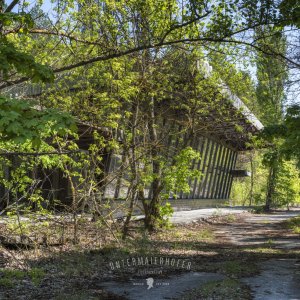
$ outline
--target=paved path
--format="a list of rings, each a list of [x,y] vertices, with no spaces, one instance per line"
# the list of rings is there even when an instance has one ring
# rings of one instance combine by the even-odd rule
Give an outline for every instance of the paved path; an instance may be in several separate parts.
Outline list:
[[[216,233],[221,236],[226,238],[234,245],[250,248],[257,248],[255,247],[289,250],[300,250],[300,236],[290,233],[279,224],[283,221],[296,216],[300,216],[300,210],[276,212],[271,214],[251,214],[247,215],[239,222],[234,222],[230,224],[220,226]],[[253,300],[300,300],[300,261],[296,259],[271,259],[259,264],[261,273],[256,276],[242,279],[243,282],[249,285],[253,293]]]
[[[190,222],[202,219],[208,218],[212,216],[219,216],[231,214],[238,214],[247,212],[250,209],[246,208],[236,207],[230,208],[208,208],[195,210],[185,211],[177,211],[172,214],[174,215],[170,218],[170,222],[179,224],[182,223],[190,223]]]
[[[245,278],[241,281],[249,285],[252,290],[254,300],[300,300],[300,262],[295,259],[271,259],[260,264],[261,272],[259,275],[249,278]]]
[[[231,244],[244,247],[251,248],[261,247],[263,248],[270,247],[273,249],[300,250],[300,234],[298,237],[282,228],[281,222],[295,216],[300,216],[300,209],[296,209],[291,211],[281,211],[270,214],[245,214],[241,220],[225,225],[223,224],[217,229],[216,234],[228,240]],[[296,259],[273,259],[263,262],[259,265],[261,272],[259,275],[247,278],[243,278],[242,281],[250,286],[254,300],[300,300],[300,261]],[[243,213],[247,212],[247,209],[239,208],[222,208],[218,209],[204,209],[193,211],[189,211],[175,212],[171,220],[173,223],[188,223],[198,219],[206,218],[216,215],[221,215]]]
[[[247,209],[241,208],[220,208],[218,209],[203,209],[187,211],[179,211],[174,213],[171,219],[172,223],[189,223],[194,221],[216,216],[245,213],[242,218],[237,218],[237,221],[226,224],[214,224],[217,228],[216,234],[221,236],[226,239],[233,245],[249,247],[269,247],[281,249],[291,249],[296,250],[300,249],[300,238],[286,232],[279,223],[289,218],[300,215],[300,210],[285,212],[278,212],[271,214],[264,214],[256,215],[247,213]],[[296,259],[270,259],[259,264],[261,271],[259,275],[247,278],[242,278],[241,281],[249,285],[252,291],[253,299],[258,300],[300,300],[300,262]],[[181,292],[192,289],[208,281],[222,279],[219,274],[190,272],[167,277],[168,286],[164,286],[155,279],[153,289],[148,290],[146,286],[146,279],[141,279],[135,287],[131,281],[126,283],[115,282],[115,281],[105,283],[104,287],[109,290],[120,295],[124,294],[131,300],[139,299],[160,300],[179,296]]]
[[[295,210],[293,211],[287,211],[277,212],[270,214],[249,214],[240,222],[234,222],[230,224],[220,226],[216,233],[223,237],[226,236],[229,241],[234,245],[256,247],[264,247],[269,246],[273,248],[284,249],[289,249],[300,248],[300,238],[295,237],[295,235],[282,228],[279,223],[292,217],[300,215],[300,210]]]
[[[151,300],[180,299],[182,294],[184,294],[184,291],[199,287],[199,286],[208,282],[225,279],[224,275],[214,273],[194,272],[182,273],[184,274],[174,275],[168,276],[168,278],[162,279],[152,278],[146,278],[142,279],[132,278],[127,282],[119,282],[113,281],[101,283],[101,288],[104,288],[109,291],[122,296],[126,296],[130,300],[141,300],[139,299]],[[148,279],[152,280],[152,286],[149,290],[149,283],[146,283]]]

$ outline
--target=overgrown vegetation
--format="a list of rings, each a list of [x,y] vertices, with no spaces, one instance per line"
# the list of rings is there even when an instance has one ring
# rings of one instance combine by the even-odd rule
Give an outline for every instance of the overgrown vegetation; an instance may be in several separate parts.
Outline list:
[[[182,300],[206,299],[217,299],[224,300],[228,299],[237,300],[242,298],[246,300],[248,299],[252,299],[250,291],[238,281],[231,279],[224,279],[226,280],[213,281],[202,285],[199,289],[195,289],[182,296]]]
[[[73,240],[77,243],[78,213],[88,212],[104,226],[108,226],[115,213],[121,209],[125,215],[123,238],[127,236],[130,222],[140,200],[139,208],[144,214],[145,229],[151,232],[163,225],[172,212],[166,200],[191,193],[191,183],[200,179],[201,171],[197,169],[201,155],[197,148],[197,134],[202,131],[209,135],[216,130],[216,125],[239,120],[239,113],[234,114],[229,110],[224,93],[224,83],[270,125],[283,118],[284,85],[287,78],[286,50],[287,42],[281,24],[298,24],[294,19],[287,23],[285,4],[277,7],[275,3],[251,3],[243,1],[232,4],[219,1],[211,3],[188,1],[180,6],[176,1],[166,2],[129,3],[105,1],[91,5],[84,2],[53,3],[53,18],[44,12],[41,2],[31,5],[14,1],[9,5],[1,5],[1,50],[2,64],[0,116],[1,144],[1,184],[5,190],[3,212],[16,217],[22,234],[20,215],[32,216],[32,210],[50,218],[52,214],[63,209],[72,215],[74,235]],[[298,197],[296,171],[291,163],[283,162],[276,146],[265,155],[264,164],[276,161],[276,169],[268,165],[273,179],[265,186],[251,187],[250,200],[259,202],[265,192],[273,205],[290,205]],[[253,37],[255,52],[235,46],[236,30],[249,33],[249,28],[256,28]],[[238,69],[233,58],[247,54],[257,65],[257,81],[256,87],[247,71],[248,65]],[[125,199],[124,204],[117,208],[110,203],[117,199]],[[57,181],[65,181],[65,194],[61,193]],[[237,123],[234,133],[248,135]],[[27,80],[31,81],[26,87],[16,85]],[[214,124],[206,122],[213,113]],[[19,12],[12,11],[19,4]],[[215,69],[210,70],[207,60]],[[248,42],[241,38],[240,44]],[[53,74],[60,74],[55,80]],[[27,92],[31,89],[39,92]]]
[[[237,183],[233,191],[236,202],[253,205],[264,203],[265,209],[280,206],[288,207],[299,202],[299,129],[300,111],[298,105],[286,109],[286,87],[290,80],[291,70],[299,70],[299,55],[290,56],[300,50],[284,35],[285,25],[297,33],[299,29],[299,5],[297,1],[209,1],[142,1],[138,0],[128,1],[52,1],[50,12],[46,12],[42,0],[31,3],[12,0],[9,4],[0,0],[0,158],[1,224],[1,244],[5,250],[39,257],[44,250],[53,248],[63,253],[71,249],[76,253],[84,248],[102,253],[105,261],[106,251],[121,256],[125,253],[153,253],[153,247],[159,254],[165,251],[198,253],[216,241],[217,237],[210,227],[187,231],[183,240],[184,228],[174,228],[168,219],[174,211],[168,200],[197,194],[192,184],[212,198],[222,195],[209,195],[209,188],[224,183],[212,179],[214,173],[230,172],[221,160],[227,160],[229,152],[221,154],[209,139],[216,140],[230,149],[254,149],[249,158],[252,175],[248,186],[247,180]],[[1,270],[0,286],[9,288],[22,279],[30,281],[29,285],[38,286],[49,271],[36,267],[30,268],[30,259],[25,259],[25,265],[18,265],[19,259],[12,254],[15,269]],[[260,140],[253,137],[254,130],[242,111],[232,105],[237,94],[267,125]],[[79,268],[73,269],[68,266],[57,277],[80,276],[90,271],[91,265],[84,257]],[[226,281],[217,284],[234,295],[239,290],[239,282]],[[225,267],[225,273],[244,273],[243,267],[231,261]],[[215,292],[215,284],[201,291],[206,298]],[[144,215],[143,226],[133,217],[137,212]],[[263,251],[272,251],[273,240],[269,239]],[[208,164],[203,157],[204,144],[210,157]],[[250,74],[254,64],[257,70],[254,80]],[[228,216],[226,221],[234,222],[236,218]],[[298,225],[293,223],[293,230],[298,233]],[[224,182],[231,188],[231,178]],[[171,243],[166,242],[169,235],[173,239]],[[202,181],[204,171],[209,175]],[[220,168],[214,160],[221,161]],[[238,143],[232,143],[233,135]],[[217,249],[208,247],[211,253]]]
[[[265,199],[267,191],[267,170],[263,163],[263,158],[265,151],[256,151],[252,153],[245,153],[241,156],[237,166],[242,169],[252,170],[251,176],[244,178],[238,178],[234,180],[231,196],[233,205],[244,205],[257,206],[257,210],[265,205]],[[285,208],[289,209],[293,204],[297,206],[300,202],[300,184],[299,169],[297,168],[295,160],[289,161],[285,160],[281,162],[280,167],[276,176],[276,187],[273,193],[272,208]]]
[[[296,217],[289,219],[286,223],[287,227],[291,229],[294,233],[298,233],[299,235],[300,231],[300,217]]]
[[[298,249],[289,249],[277,248],[275,234],[282,234],[281,229],[268,224],[268,230],[262,234],[263,228],[259,234],[261,244],[254,246],[229,244],[227,240],[231,235],[234,227],[242,226],[249,216],[237,216],[235,221],[227,220],[227,216],[221,217],[212,217],[210,226],[206,221],[183,225],[177,225],[168,230],[160,230],[151,235],[145,234],[142,222],[136,222],[131,229],[129,238],[118,243],[106,227],[103,236],[97,235],[98,227],[88,221],[83,222],[79,233],[80,245],[72,245],[72,229],[66,228],[66,241],[64,245],[41,246],[35,249],[30,249],[19,251],[19,263],[26,262],[27,269],[12,267],[16,262],[12,256],[7,256],[7,263],[12,265],[0,270],[0,281],[3,291],[19,295],[21,287],[31,286],[27,292],[35,297],[48,295],[49,299],[58,299],[64,295],[82,295],[82,297],[96,297],[94,286],[108,279],[126,281],[130,276],[138,280],[145,277],[139,273],[142,269],[152,270],[158,266],[128,266],[122,267],[122,262],[132,258],[143,257],[157,257],[181,259],[191,262],[191,272],[206,272],[224,275],[224,280],[205,284],[198,289],[183,293],[183,297],[191,297],[189,299],[199,299],[199,295],[204,299],[212,297],[230,298],[230,292],[235,298],[239,295],[249,296],[249,288],[241,283],[240,279],[257,275],[260,271],[260,263],[267,259],[286,258],[299,258],[300,253]],[[177,276],[190,270],[184,270],[179,266],[169,264],[163,266],[160,280],[168,281],[169,275],[176,273]],[[230,228],[219,234],[220,226],[228,224]],[[112,270],[111,263],[116,266],[116,262],[120,262],[120,268],[116,267]],[[110,299],[99,286],[104,299]],[[1,225],[1,235],[6,229]],[[250,229],[242,235],[251,234]],[[273,241],[272,246],[268,245],[269,240]],[[291,241],[297,236],[293,234]]]

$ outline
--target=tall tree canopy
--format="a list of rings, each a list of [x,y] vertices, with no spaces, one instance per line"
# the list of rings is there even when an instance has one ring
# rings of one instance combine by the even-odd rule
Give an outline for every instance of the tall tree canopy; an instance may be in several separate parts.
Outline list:
[[[257,1],[241,0],[229,1],[219,0],[185,1],[179,2],[174,0],[156,1],[149,0],[145,1],[136,0],[132,1],[84,1],[54,1],[48,15],[35,7],[30,6],[25,2],[13,1],[7,4],[7,8],[3,4],[2,20],[7,26],[2,29],[2,36],[11,43],[17,43],[26,50],[32,52],[38,62],[47,63],[52,66],[54,73],[70,70],[99,61],[103,61],[140,51],[144,49],[155,49],[185,43],[191,43],[199,45],[208,51],[215,50],[222,51],[223,45],[232,49],[238,46],[245,51],[252,48],[270,55],[284,56],[292,66],[299,66],[297,60],[290,56],[284,55],[271,47],[261,47],[260,40],[255,34],[255,29],[263,25],[274,25],[279,26],[297,24],[298,1],[293,1],[292,10],[288,9],[291,5],[289,1]],[[32,74],[27,74],[23,72],[25,77],[21,78],[13,73],[7,74],[6,80],[0,84],[0,89],[29,78],[33,78]],[[21,13],[17,14],[11,11],[17,8]],[[41,49],[48,49],[47,55]],[[46,74],[39,67],[41,75]],[[41,7],[41,1],[35,4]]]

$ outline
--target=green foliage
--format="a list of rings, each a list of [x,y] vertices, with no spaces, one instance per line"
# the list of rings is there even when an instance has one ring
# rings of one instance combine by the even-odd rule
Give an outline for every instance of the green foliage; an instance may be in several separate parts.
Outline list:
[[[187,146],[195,133],[200,131],[213,111],[216,122],[220,120],[233,122],[235,116],[227,109],[220,87],[220,78],[228,77],[224,80],[239,96],[247,94],[244,100],[255,106],[255,90],[248,74],[236,70],[233,64],[226,63],[226,58],[233,57],[234,44],[226,42],[227,47],[209,41],[221,41],[248,27],[256,27],[255,22],[261,22],[261,15],[256,2],[246,1],[230,3],[219,1],[156,1],[125,0],[89,1],[82,0],[78,2],[68,1],[61,3],[54,0],[54,12],[57,16],[55,26],[41,10],[40,3],[29,14],[4,13],[0,15],[0,21],[4,28],[0,43],[0,65],[4,78],[3,86],[11,84],[24,76],[29,77],[32,82],[53,82],[53,73],[45,64],[53,65],[57,69],[73,70],[60,75],[53,85],[42,86],[46,92],[39,99],[39,105],[48,109],[38,110],[26,102],[2,97],[0,101],[0,147],[13,152],[56,151],[78,151],[78,145],[70,139],[76,138],[74,120],[67,113],[61,113],[53,108],[70,113],[93,128],[95,142],[89,146],[89,153],[69,155],[47,155],[17,158],[19,166],[9,172],[9,180],[4,176],[7,168],[17,164],[10,158],[2,158],[1,181],[16,199],[28,200],[42,211],[46,202],[37,186],[38,181],[28,174],[38,167],[48,170],[61,169],[71,185],[74,199],[94,198],[98,205],[106,185],[120,181],[120,188],[129,187],[133,194],[127,196],[133,198],[135,193],[156,184],[158,188],[160,201],[179,194],[190,192],[190,181],[201,176],[199,171],[193,169],[193,162],[197,162],[200,157],[192,148]],[[122,155],[126,158],[112,175],[105,178],[103,153],[109,155]],[[221,61],[220,57],[210,58],[215,64],[215,71],[209,76],[200,68],[209,48],[226,52]],[[174,122],[172,115],[183,115],[182,121],[175,122],[173,129],[161,124],[167,113],[170,118],[170,124]],[[205,50],[187,43],[178,48],[171,46],[182,40],[203,42]],[[268,8],[268,22],[276,20],[276,7],[272,4]],[[160,214],[168,216],[171,212],[169,206],[159,208]],[[169,138],[173,139],[171,149],[166,149],[164,144]],[[25,4],[19,4],[19,11],[29,11]],[[242,127],[237,125],[235,129],[239,135],[243,134]],[[20,205],[12,208],[15,215],[20,212]],[[262,67],[259,71],[262,81],[266,78]],[[30,208],[22,205],[21,212],[29,212]],[[187,142],[179,136],[191,136]],[[105,138],[95,130],[105,131]],[[205,128],[209,132],[215,128]],[[150,135],[152,128],[155,134]]]
[[[243,48],[243,52],[249,53],[247,47],[237,49],[235,42],[249,42],[249,35],[255,47],[257,43],[253,35],[253,28],[260,24],[281,24],[283,11],[280,16],[278,5],[275,1],[269,1],[266,7],[257,1],[242,0],[238,1],[209,0],[205,1],[197,1],[191,0],[180,2],[173,0],[164,0],[158,1],[148,0],[144,1],[136,0],[129,1],[121,0],[106,0],[92,3],[87,0],[81,0],[77,2],[71,1],[60,2],[53,0],[53,9],[46,15],[40,12],[41,1],[37,2],[36,6],[30,10],[25,3],[19,3],[20,11],[30,11],[36,23],[30,36],[25,35],[19,36],[20,28],[26,33],[27,27],[31,28],[30,22],[22,21],[22,26],[20,26],[15,16],[6,14],[5,19],[9,19],[8,25],[13,27],[7,35],[21,42],[26,49],[30,49],[38,61],[51,62],[55,61],[56,68],[69,66],[70,69],[80,67],[99,61],[109,60],[129,54],[137,53],[141,50],[152,48],[155,52],[162,47],[168,48],[173,44],[179,44],[183,45],[188,41],[197,43],[209,50],[216,50],[220,52],[229,50],[233,55]],[[51,55],[45,56],[40,49],[41,44],[43,48],[50,49]],[[53,15],[57,16],[55,26],[48,21]],[[285,11],[290,12],[289,7],[297,5],[295,0]],[[249,34],[235,34],[244,31]],[[83,68],[83,74],[87,68]]]
[[[19,32],[24,33],[28,33],[29,29],[33,28],[34,24],[34,23],[33,19],[31,15],[22,11],[17,13],[11,12],[1,12],[0,15],[0,23],[4,26],[11,26],[13,25],[19,27]]]
[[[181,150],[179,154],[175,156],[174,161],[174,165],[173,165],[166,169],[165,173],[163,177],[164,185],[166,193],[164,197],[168,200],[170,193],[176,198],[177,194],[181,192],[188,193],[190,192],[190,188],[189,181],[202,176],[200,170],[194,169],[192,167],[193,160],[200,161],[200,153],[199,153],[190,147],[188,147],[182,150]]]
[[[55,168],[59,169],[65,174],[70,173],[69,167],[72,171],[75,177],[79,173],[75,171],[76,167],[84,165],[86,161],[81,153],[76,153],[78,150],[77,144],[72,141],[68,141],[67,137],[77,137],[74,131],[76,128],[74,119],[68,114],[52,109],[41,111],[34,109],[29,102],[12,99],[6,99],[1,97],[0,100],[1,129],[0,134],[0,147],[2,154],[8,153],[8,155],[0,155],[0,182],[10,193],[11,204],[10,209],[7,213],[12,217],[20,213],[29,214],[34,206],[41,214],[48,214],[49,212],[45,207],[49,205],[49,199],[44,199],[40,185],[41,179],[31,175],[36,173],[38,167],[46,170],[50,170]],[[16,225],[20,234],[24,233],[26,229],[21,222]],[[59,154],[57,147],[62,151],[71,151],[70,155],[64,154]],[[79,156],[83,159],[78,161]]]
[[[68,134],[74,135],[76,128],[75,121],[69,114],[53,109],[39,110],[34,108],[31,103],[23,100],[11,99],[0,97],[0,137],[1,141],[17,143],[18,144],[23,144],[27,142],[31,143],[33,149],[39,148],[45,139],[55,135],[64,136]]]
[[[38,187],[38,180],[33,178],[29,172],[33,172],[38,166],[48,169],[56,167],[63,169],[66,163],[70,163],[73,159],[57,155],[34,155],[38,152],[58,152],[57,147],[59,143],[60,150],[74,150],[74,142],[62,143],[63,139],[76,137],[76,130],[75,119],[68,114],[52,108],[42,109],[34,102],[17,99],[12,99],[0,94],[0,146],[1,154],[9,153],[0,157],[1,166],[0,171],[0,182],[10,193],[16,202],[12,204],[10,214],[15,215],[21,212],[29,214],[32,203],[42,213],[47,213],[42,204],[48,202],[41,196],[41,191]],[[0,14],[1,31],[0,36],[0,69],[2,76],[2,84],[6,87],[7,81],[16,80],[21,76],[26,76],[33,82],[53,82],[54,75],[51,69],[47,66],[38,62],[35,56],[27,51],[26,47],[19,43],[19,39],[25,38],[34,25],[32,16],[20,9],[21,13],[5,12]],[[20,233],[27,229],[22,224],[18,224]],[[8,36],[7,32],[12,32],[15,36]]]
[[[168,200],[171,196],[176,198],[178,193],[182,192],[186,193],[190,193],[190,183],[196,178],[200,178],[202,174],[199,170],[193,169],[192,165],[195,160],[197,161],[200,160],[200,154],[191,147],[186,147],[179,152],[174,158],[174,163],[170,166],[166,164],[162,177],[162,183],[164,188],[163,192],[161,196],[162,200]],[[164,205],[160,204],[159,209],[158,224],[162,227],[170,228],[171,226],[169,219],[172,215],[174,211],[169,202]]]
[[[245,161],[242,165],[237,166],[242,169],[246,169],[253,172],[252,177],[251,176],[243,178],[237,178],[234,180],[230,197],[234,205],[249,205],[251,200],[252,200],[252,205],[260,205],[264,203],[265,199],[266,192],[267,186],[267,179],[268,171],[263,163],[264,155],[264,151],[251,151],[253,152],[242,153]],[[251,181],[253,177],[253,186],[251,192]],[[252,170],[251,167],[251,158],[252,160]],[[250,198],[252,195],[253,199]]]
[[[0,39],[0,69],[3,73],[3,77],[5,80],[9,78],[11,71],[15,71],[31,79],[32,82],[54,82],[54,75],[51,69],[44,65],[37,63],[34,58],[30,55],[21,52],[17,50],[13,44],[4,39]]]
[[[282,155],[280,148],[283,140],[278,136],[279,130],[283,121],[283,108],[285,100],[285,91],[284,86],[288,75],[286,62],[282,61],[277,57],[272,57],[262,53],[257,53],[257,76],[258,82],[256,91],[259,104],[263,111],[263,120],[264,124],[270,126],[269,132],[265,131],[265,135],[268,139],[266,140],[273,145],[264,155],[263,163],[268,167],[268,177],[265,207],[267,211],[274,204],[278,181],[278,173],[283,166]],[[286,54],[287,48],[287,41],[282,29],[274,26],[263,26],[255,31],[260,41],[260,46],[264,49],[272,49],[277,53]],[[261,38],[261,36],[265,36],[267,33],[269,38]]]
[[[249,203],[250,191],[250,179],[246,178],[248,179],[240,180],[235,180],[233,183],[232,189],[230,197],[232,200],[232,204],[235,205],[241,205],[246,203],[248,204]]]
[[[159,217],[160,215],[158,222],[159,226],[164,228],[169,229],[173,226],[169,219],[173,214],[174,210],[169,202],[165,203],[167,204],[161,205],[159,207]]]
[[[263,132],[263,137],[269,142],[273,144],[273,147],[264,155],[263,162],[266,166],[277,169],[274,179],[274,186],[273,199],[274,205],[278,205],[280,206],[284,205],[288,206],[292,204],[299,203],[300,184],[299,173],[294,159],[299,160],[299,157],[297,141],[298,141],[297,136],[299,133],[299,107],[295,106],[288,108],[282,125],[275,125],[266,127]]]
[[[289,159],[293,158],[297,160],[299,167],[300,165],[300,106],[296,105],[295,105],[288,108],[287,111],[284,122],[285,127],[286,125],[285,139],[283,144],[282,147],[283,154]]]
[[[232,51],[228,51],[229,53],[225,52],[225,55],[217,52],[213,52],[210,56],[210,62],[213,67],[215,73],[216,71],[220,78],[230,89],[232,93],[238,96],[249,109],[260,119],[261,115],[261,111],[257,100],[256,89],[255,84],[249,73],[237,67],[236,62],[234,58],[232,58]],[[248,68],[250,66],[245,65],[244,67]],[[249,57],[246,58],[249,59]]]
[[[0,71],[2,71],[2,79],[7,80],[12,76],[12,73],[16,73],[28,77],[33,82],[53,82],[54,78],[54,75],[51,69],[47,66],[37,62],[34,56],[26,53],[26,51],[18,49],[18,46],[14,39],[11,39],[4,34],[6,30],[13,32],[15,34],[19,34],[21,35],[28,34],[29,30],[34,27],[34,22],[31,14],[20,11],[19,13],[9,12],[0,13],[0,23],[2,29],[0,35]]]
[[[283,106],[285,99],[284,85],[288,75],[286,62],[283,61],[276,57],[272,57],[263,53],[257,52],[257,78],[258,82],[256,90],[258,102],[262,112],[262,121],[264,125],[274,125],[281,124],[283,117]],[[286,38],[282,31],[282,29],[270,26],[266,26],[256,30],[256,32],[260,42],[260,47],[268,49],[270,48],[279,53],[285,54],[287,45]],[[270,36],[266,38],[262,38],[260,37],[266,35]]]
[[[279,171],[276,179],[277,181],[274,198],[274,204],[280,206],[289,206],[295,204],[300,204],[300,183],[299,170],[295,167],[295,163],[293,161],[289,162],[290,161],[284,161],[279,169]]]
[[[273,205],[278,207],[287,206],[299,203],[300,199],[300,183],[299,170],[294,160],[289,161],[281,159],[277,165],[278,169],[274,180],[275,186],[273,194]],[[278,155],[276,151],[268,150],[256,152],[253,162],[254,166],[253,172],[254,170],[253,179],[254,179],[252,192],[253,194],[253,205],[260,205],[264,204],[267,191],[267,188],[268,168],[274,164],[274,156]],[[233,184],[231,196],[235,205],[248,205],[251,197],[251,177],[240,179],[236,179]],[[243,163],[243,168],[250,170],[250,163]],[[256,209],[260,210],[263,208],[259,207]]]
[[[282,0],[279,6],[281,14],[282,14],[282,22],[284,25],[288,25],[295,26],[299,28],[300,28],[300,4],[298,0]]]
[[[10,192],[10,210],[6,212],[13,219],[21,213],[31,216],[31,212],[33,207],[42,214],[50,213],[45,207],[49,201],[43,198],[40,186],[40,179],[31,176],[38,167],[46,169],[57,168],[64,170],[64,174],[69,172],[65,165],[75,165],[75,160],[65,155],[36,155],[36,152],[54,152],[77,150],[74,142],[67,142],[63,139],[76,138],[76,130],[75,119],[68,114],[53,108],[42,109],[39,103],[31,102],[27,100],[12,99],[0,94],[0,146],[1,154],[8,153],[0,156],[0,183]],[[9,81],[18,81],[19,76],[24,76],[34,82],[42,82],[49,83],[54,81],[54,74],[48,66],[39,62],[33,53],[28,53],[30,47],[26,48],[20,40],[25,40],[28,33],[35,26],[32,15],[19,8],[20,13],[6,12],[0,14],[1,31],[0,36],[0,66],[2,86],[10,85]],[[21,235],[27,232],[28,228],[26,222],[15,222],[15,231]],[[13,35],[6,34],[12,32]]]

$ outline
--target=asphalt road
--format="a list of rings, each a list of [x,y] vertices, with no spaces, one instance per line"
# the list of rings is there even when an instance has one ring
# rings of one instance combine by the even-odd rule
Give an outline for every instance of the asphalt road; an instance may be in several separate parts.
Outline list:
[[[244,213],[248,211],[249,211],[249,209],[237,207],[231,207],[233,208],[228,207],[230,208],[205,208],[196,210],[184,211],[178,211],[174,212],[172,218],[171,216],[170,221],[173,223],[179,224],[188,223],[202,219],[208,218],[212,216],[219,216],[231,214],[235,214]]]

